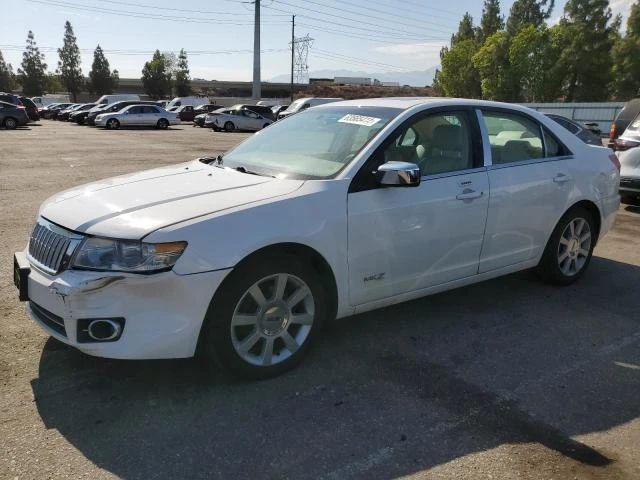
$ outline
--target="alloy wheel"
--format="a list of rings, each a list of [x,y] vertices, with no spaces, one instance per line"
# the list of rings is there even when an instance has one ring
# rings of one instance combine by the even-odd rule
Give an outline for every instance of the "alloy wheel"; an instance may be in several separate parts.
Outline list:
[[[582,270],[588,259],[591,246],[591,232],[589,224],[584,218],[578,217],[571,220],[564,230],[560,238],[558,247],[557,258],[558,265],[562,273],[567,276],[574,276]]]
[[[298,351],[309,336],[315,317],[315,305],[313,295],[308,285],[299,277],[285,273],[279,273],[262,278],[245,291],[236,306],[231,321],[231,339],[236,353],[245,361],[253,365],[267,367],[285,361]]]

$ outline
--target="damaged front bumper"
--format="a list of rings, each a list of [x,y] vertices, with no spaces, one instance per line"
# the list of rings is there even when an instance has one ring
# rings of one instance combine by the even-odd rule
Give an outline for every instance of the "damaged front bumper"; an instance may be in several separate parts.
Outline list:
[[[111,358],[132,359],[184,358],[194,355],[202,322],[214,293],[230,270],[223,270],[187,275],[178,275],[172,271],[149,275],[139,275],[114,272],[98,272],[74,270],[67,270],[55,275],[50,275],[29,264],[25,252],[16,252],[14,259],[14,280],[22,300],[26,300],[26,311],[45,331],[59,340],[91,355]],[[122,331],[116,341],[100,342],[87,341],[81,330],[91,319],[114,319],[122,324]]]

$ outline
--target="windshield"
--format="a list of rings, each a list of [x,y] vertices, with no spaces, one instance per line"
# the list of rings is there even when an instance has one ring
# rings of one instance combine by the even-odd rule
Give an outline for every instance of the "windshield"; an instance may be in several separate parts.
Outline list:
[[[382,107],[335,106],[307,110],[295,116],[279,121],[249,138],[224,155],[224,166],[232,168],[242,167],[257,173],[282,178],[311,179],[323,179],[332,177],[345,167],[356,155],[386,124],[400,113],[401,109]]]
[[[296,100],[289,105],[286,110],[288,112],[294,112],[298,110],[301,106],[304,103],[305,99],[300,99]]]

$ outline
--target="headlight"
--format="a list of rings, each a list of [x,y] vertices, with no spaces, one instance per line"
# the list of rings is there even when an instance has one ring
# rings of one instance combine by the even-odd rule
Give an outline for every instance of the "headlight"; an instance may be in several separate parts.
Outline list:
[[[72,268],[108,271],[115,271],[139,273],[149,273],[166,270],[173,267],[187,246],[187,242],[153,243],[148,243],[132,240],[120,240],[96,237],[88,237],[82,242],[78,252],[73,259]]]
[[[104,118],[104,115],[98,115],[94,118],[97,120],[102,120],[100,119]]]

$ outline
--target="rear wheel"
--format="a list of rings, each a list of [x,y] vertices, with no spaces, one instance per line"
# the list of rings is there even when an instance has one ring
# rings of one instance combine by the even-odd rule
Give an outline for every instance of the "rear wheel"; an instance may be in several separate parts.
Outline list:
[[[6,117],[3,123],[3,124],[6,129],[13,129],[17,128],[17,122],[14,118],[10,117]]]
[[[109,119],[106,123],[107,128],[110,129],[114,130],[119,128],[120,126],[120,122],[116,119]]]
[[[169,123],[166,119],[162,118],[163,119],[159,119],[157,123],[157,127],[160,129],[167,129],[169,125]]]
[[[559,221],[549,240],[537,269],[542,279],[550,283],[568,285],[578,280],[583,274],[590,262],[595,244],[596,238],[596,232],[592,215],[589,211],[583,208],[575,208],[566,213]]]
[[[235,125],[230,121],[226,121],[224,125],[224,129],[227,131],[231,131],[235,130]]]
[[[315,271],[309,266],[293,255],[283,255],[278,257],[258,259],[241,266],[227,277],[212,301],[203,326],[201,350],[209,360],[214,359],[237,376],[256,379],[266,378],[285,372],[298,364],[316,336],[326,316],[325,291]]]

